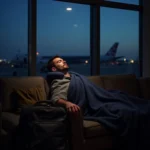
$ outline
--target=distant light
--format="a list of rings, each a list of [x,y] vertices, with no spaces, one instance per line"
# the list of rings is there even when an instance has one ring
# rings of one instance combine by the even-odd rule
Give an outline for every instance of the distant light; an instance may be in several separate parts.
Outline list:
[[[87,65],[88,61],[88,60],[86,60],[85,62]]]
[[[130,63],[134,63],[134,59],[133,61],[131,58]]]
[[[39,55],[39,52],[36,52],[36,55]]]
[[[72,11],[72,9],[73,8],[69,7],[65,9],[68,11]]]
[[[124,58],[124,62],[126,62],[126,58]]]

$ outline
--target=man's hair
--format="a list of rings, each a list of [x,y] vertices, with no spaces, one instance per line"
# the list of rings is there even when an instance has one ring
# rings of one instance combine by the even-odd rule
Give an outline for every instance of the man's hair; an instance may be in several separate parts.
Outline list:
[[[49,61],[48,60],[47,67],[48,71],[52,71],[52,67],[56,67],[55,66],[53,62],[54,59],[56,58],[60,58],[60,56],[58,55],[53,56]]]

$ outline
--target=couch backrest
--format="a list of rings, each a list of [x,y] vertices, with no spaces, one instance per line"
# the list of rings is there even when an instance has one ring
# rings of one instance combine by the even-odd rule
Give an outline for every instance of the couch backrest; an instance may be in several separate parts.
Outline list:
[[[124,75],[106,75],[96,76],[88,77],[88,79],[95,83],[95,84],[100,86],[108,90],[120,90],[127,93],[132,95],[135,96],[139,96],[139,89],[138,82],[135,75],[133,74],[128,74]]]
[[[109,75],[93,76],[89,76],[88,79],[94,83],[96,84],[96,85],[109,90],[120,90],[128,93],[135,96],[139,96],[148,99],[150,99],[150,78],[143,78],[137,79],[135,75],[133,74],[130,74],[126,75]],[[32,77],[14,77],[0,78],[0,103],[2,103],[2,110],[5,111],[10,111],[12,107],[11,96],[14,89],[15,88],[19,89],[24,88],[33,88],[37,86],[41,86],[42,89],[46,100],[49,96],[50,90],[46,80],[43,77],[39,76],[40,77],[36,76]]]
[[[139,81],[140,93],[140,97],[150,100],[150,77],[147,77],[143,78],[141,77],[137,80]]]
[[[104,87],[104,83],[101,77],[102,76],[88,76],[87,78],[92,82],[98,86],[102,87],[103,89]]]
[[[0,101],[2,104],[2,110],[5,111],[10,111],[12,107],[12,97],[11,97],[14,90],[15,89],[24,89],[33,88],[38,86],[38,87],[40,86],[41,87],[44,94],[45,100],[47,99],[47,94],[48,96],[49,90],[47,84],[44,78],[42,77],[34,76],[30,76],[32,77],[14,77],[0,78]]]

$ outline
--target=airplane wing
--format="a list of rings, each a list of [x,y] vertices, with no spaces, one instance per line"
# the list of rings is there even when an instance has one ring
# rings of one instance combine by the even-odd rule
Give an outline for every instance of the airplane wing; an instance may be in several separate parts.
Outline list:
[[[122,58],[124,58],[124,56],[120,56],[113,58],[116,60]]]

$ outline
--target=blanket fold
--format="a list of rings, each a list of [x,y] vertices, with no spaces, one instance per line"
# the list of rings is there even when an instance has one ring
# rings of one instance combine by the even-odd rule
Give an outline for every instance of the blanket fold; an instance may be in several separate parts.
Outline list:
[[[150,146],[150,135],[149,137],[150,131],[150,105],[148,100],[142,99],[137,97],[131,96],[125,93],[117,91],[110,91],[104,90],[104,89],[97,86],[91,82],[85,77],[79,74],[74,72],[70,72],[71,74],[71,80],[70,85],[68,91],[68,100],[80,106],[84,111],[84,119],[87,120],[91,120],[100,122],[103,125],[109,130],[111,131],[116,138],[117,144],[113,147],[117,146],[116,145],[121,147],[118,148],[142,150],[145,146]],[[120,141],[120,144],[117,142]]]

